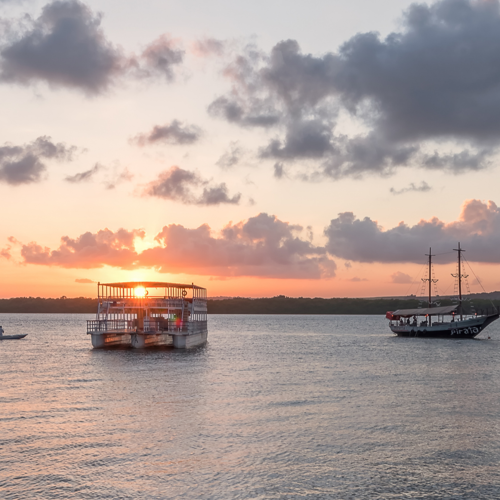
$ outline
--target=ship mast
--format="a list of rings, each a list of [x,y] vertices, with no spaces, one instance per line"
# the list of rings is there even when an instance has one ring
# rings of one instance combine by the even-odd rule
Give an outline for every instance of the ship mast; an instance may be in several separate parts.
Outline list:
[[[461,265],[461,253],[465,251],[465,250],[460,248],[460,241],[458,244],[458,249],[453,250],[458,252],[458,270],[457,274],[452,274],[453,277],[458,278],[459,303],[459,306],[460,320],[463,320],[462,297],[462,293],[461,282],[462,278],[467,278],[468,276],[469,275],[464,275],[462,274]]]
[[[431,308],[432,306],[432,285],[433,283],[437,283],[438,280],[432,278],[432,257],[435,256],[431,251],[431,247],[429,250],[429,254],[424,254],[429,257],[428,258],[428,279],[422,278],[423,283],[424,282],[428,282],[429,283],[428,292],[428,307]],[[431,324],[431,316],[430,314],[428,318],[429,322],[429,327]]]

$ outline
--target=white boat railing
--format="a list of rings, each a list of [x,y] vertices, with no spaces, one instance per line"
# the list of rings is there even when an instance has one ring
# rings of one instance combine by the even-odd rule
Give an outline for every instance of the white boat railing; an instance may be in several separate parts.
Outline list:
[[[135,331],[134,320],[87,320],[87,333],[99,332],[116,331]]]
[[[143,320],[143,330],[138,330],[138,324],[137,320],[87,320],[87,333],[119,332],[128,333],[134,333],[138,331],[145,333],[195,333],[207,330],[207,321],[189,321],[169,320],[162,318],[151,318]]]

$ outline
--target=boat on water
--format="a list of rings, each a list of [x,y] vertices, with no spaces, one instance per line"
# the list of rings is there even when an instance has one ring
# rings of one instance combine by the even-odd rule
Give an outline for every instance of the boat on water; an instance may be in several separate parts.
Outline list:
[[[0,340],[12,340],[21,339],[27,336],[27,334],[8,335],[4,335],[4,331],[1,325],[0,328]]]
[[[423,278],[422,282],[428,282],[428,308],[402,309],[386,312],[386,318],[390,320],[389,325],[392,332],[401,337],[448,338],[455,339],[469,339],[475,337],[491,323],[499,318],[499,309],[493,306],[485,310],[477,311],[473,314],[464,314],[462,291],[462,280],[468,276],[462,271],[462,249],[459,242],[458,249],[453,249],[458,252],[458,272],[451,275],[458,280],[458,304],[449,306],[435,307],[432,301],[432,284],[438,281],[432,277],[432,254],[430,248],[428,256],[428,278]]]
[[[95,320],[87,320],[87,332],[91,337],[92,347],[97,348],[122,345],[137,348],[171,345],[175,348],[188,348],[203,345],[207,340],[208,333],[207,324],[207,289],[191,284],[185,284],[158,282],[121,282],[119,283],[98,283],[98,307]]]

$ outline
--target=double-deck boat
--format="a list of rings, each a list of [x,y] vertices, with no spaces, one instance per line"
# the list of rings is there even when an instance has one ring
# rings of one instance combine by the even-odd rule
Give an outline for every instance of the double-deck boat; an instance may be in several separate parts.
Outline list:
[[[207,289],[191,284],[184,284],[160,282],[121,282],[119,283],[98,283],[98,307],[95,320],[87,320],[87,332],[90,336],[94,348],[122,345],[140,348],[152,346],[171,345],[176,348],[187,348],[202,345],[207,341]]]
[[[458,273],[451,275],[458,279],[458,304],[449,306],[433,307],[431,286],[438,280],[432,278],[432,254],[430,248],[428,256],[428,278],[423,278],[422,282],[428,282],[428,307],[415,309],[400,309],[393,312],[386,312],[386,318],[390,320],[389,326],[392,332],[399,336],[406,337],[447,338],[457,339],[474,338],[491,323],[500,317],[498,308],[494,307],[471,314],[464,314],[462,291],[462,279],[467,277],[462,271],[462,249],[459,242],[458,249],[453,249],[458,252]]]

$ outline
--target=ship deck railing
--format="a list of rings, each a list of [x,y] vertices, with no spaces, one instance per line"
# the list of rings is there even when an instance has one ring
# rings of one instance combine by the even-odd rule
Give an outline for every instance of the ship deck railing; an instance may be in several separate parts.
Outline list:
[[[207,321],[190,321],[168,320],[161,318],[152,318],[148,319],[144,319],[142,330],[138,330],[138,325],[137,320],[119,320],[114,319],[92,320],[87,320],[87,334],[98,333],[116,333],[125,334],[129,333],[154,334],[176,334],[187,335],[200,332],[207,329]]]
[[[207,298],[170,297],[153,297],[149,296],[144,298],[139,298],[135,297],[127,298],[101,297],[98,299],[101,304],[118,307],[152,307],[172,307],[170,308],[181,307],[186,303],[190,303],[207,304]]]

